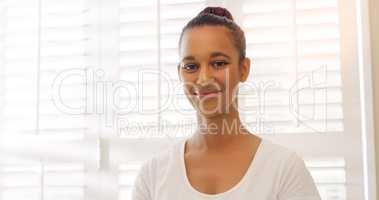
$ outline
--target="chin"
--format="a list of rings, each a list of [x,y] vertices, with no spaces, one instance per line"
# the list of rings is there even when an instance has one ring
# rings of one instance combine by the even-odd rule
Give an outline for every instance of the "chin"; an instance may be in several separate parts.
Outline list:
[[[198,111],[202,117],[203,117],[208,119],[217,117],[223,114],[222,112],[216,112],[218,111],[214,112],[202,112]]]
[[[204,104],[203,105],[201,108],[199,106],[197,110],[198,112],[198,113],[207,118],[211,118],[216,117],[220,115],[224,114],[224,110],[222,106],[222,105],[216,103],[218,102],[208,102]]]

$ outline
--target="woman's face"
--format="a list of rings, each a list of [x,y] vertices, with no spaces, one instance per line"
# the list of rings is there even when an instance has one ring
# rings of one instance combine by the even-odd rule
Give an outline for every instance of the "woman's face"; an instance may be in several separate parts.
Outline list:
[[[203,116],[210,117],[226,113],[233,109],[231,106],[236,106],[236,95],[238,91],[238,83],[246,80],[249,72],[250,62],[247,58],[239,62],[239,53],[233,42],[231,35],[227,28],[220,26],[202,26],[186,30],[182,38],[180,49],[180,63],[178,67],[179,76],[184,85],[185,94],[196,110]]]

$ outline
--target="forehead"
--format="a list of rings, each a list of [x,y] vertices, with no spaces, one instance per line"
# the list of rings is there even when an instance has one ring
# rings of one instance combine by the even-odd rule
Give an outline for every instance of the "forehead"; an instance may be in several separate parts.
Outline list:
[[[214,52],[222,52],[231,56],[234,56],[238,54],[231,37],[231,35],[227,28],[220,26],[202,26],[200,27],[196,27],[185,31],[182,40],[180,48],[180,57],[183,57],[191,55],[196,57],[207,56]]]

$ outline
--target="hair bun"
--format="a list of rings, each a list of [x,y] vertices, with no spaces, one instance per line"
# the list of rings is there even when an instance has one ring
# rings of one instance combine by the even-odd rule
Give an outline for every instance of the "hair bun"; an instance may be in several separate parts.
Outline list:
[[[217,16],[224,17],[232,21],[234,21],[232,14],[225,8],[219,7],[207,7],[199,13],[199,15],[208,14],[212,14]]]

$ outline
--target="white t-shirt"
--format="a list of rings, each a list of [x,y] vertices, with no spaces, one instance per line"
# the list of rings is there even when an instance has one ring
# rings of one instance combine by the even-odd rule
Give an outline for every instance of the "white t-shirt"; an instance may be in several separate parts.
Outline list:
[[[214,194],[208,194],[200,192],[191,186],[186,174],[184,158],[184,154],[185,140],[183,139],[164,152],[157,155],[144,163],[137,176],[132,193],[132,200],[321,200],[320,196],[313,180],[302,159],[294,152],[284,147],[263,139],[258,148],[254,158],[242,179],[234,186],[230,189],[222,193]]]

